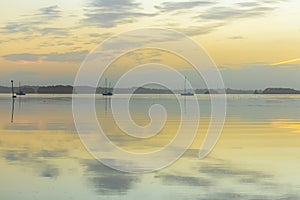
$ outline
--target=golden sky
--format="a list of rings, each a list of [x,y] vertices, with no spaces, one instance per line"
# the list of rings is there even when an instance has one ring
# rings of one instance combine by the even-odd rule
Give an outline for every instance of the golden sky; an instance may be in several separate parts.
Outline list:
[[[69,1],[55,0],[35,1],[31,0],[23,1],[12,0],[0,2],[0,46],[0,85],[8,85],[11,78],[22,80],[26,84],[32,85],[37,84],[72,84],[77,71],[85,56],[101,42],[112,35],[138,28],[155,27],[173,29],[183,33],[195,40],[205,49],[224,74],[225,86],[239,88],[260,88],[280,85],[294,87],[300,85],[295,74],[299,73],[300,57],[300,2],[296,0],[250,0],[246,1],[230,0],[195,0],[191,1],[183,0],[178,1],[158,0],[149,1],[133,0],[77,0]],[[254,85],[249,77],[248,82],[240,84],[243,79],[234,77],[244,76],[248,73],[254,74],[266,73],[274,74],[270,77],[259,77],[270,81],[257,81]],[[290,82],[283,82],[290,76]]]

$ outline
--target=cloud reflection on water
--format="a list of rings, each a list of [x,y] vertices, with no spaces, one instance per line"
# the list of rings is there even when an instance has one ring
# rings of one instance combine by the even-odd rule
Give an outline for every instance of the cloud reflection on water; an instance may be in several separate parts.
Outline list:
[[[40,152],[34,153],[33,153],[31,149],[25,148],[24,149],[18,150],[2,150],[0,151],[0,155],[7,161],[8,165],[17,165],[28,168],[31,168],[34,174],[41,177],[50,178],[55,178],[59,176],[60,172],[60,171],[59,167],[51,162],[51,160],[47,160],[47,159],[52,158],[57,158],[66,156],[67,150],[41,150]]]
[[[5,105],[10,105],[11,101],[4,101],[0,96],[0,135],[0,157],[1,169],[8,171],[18,170],[27,176],[18,176],[2,181],[3,189],[0,193],[0,200],[4,190],[9,190],[6,181],[23,188],[16,188],[25,193],[30,188],[37,188],[41,185],[45,185],[46,191],[39,191],[47,193],[50,187],[56,188],[55,194],[61,199],[67,199],[65,192],[82,194],[87,195],[86,199],[174,199],[186,200],[195,199],[203,200],[244,199],[265,199],[269,200],[300,199],[300,184],[295,173],[285,168],[293,165],[296,169],[299,164],[297,153],[299,149],[299,135],[291,132],[298,129],[299,110],[297,106],[299,99],[293,100],[287,99],[270,101],[266,98],[252,96],[248,98],[236,96],[230,100],[229,119],[220,142],[213,154],[204,160],[198,160],[197,156],[198,150],[194,149],[188,150],[181,159],[173,165],[158,172],[142,175],[120,173],[105,166],[93,159],[83,147],[78,137],[74,132],[70,104],[70,98],[61,98],[53,99],[49,97],[45,98],[46,103],[43,103],[43,98],[38,97],[31,99],[29,95],[22,103],[22,110],[16,109],[15,124],[10,124],[10,109]],[[110,136],[116,142],[122,141],[124,146],[130,146],[130,139],[123,138],[113,132]],[[247,155],[251,151],[249,166],[244,163],[242,157]],[[225,151],[233,152],[231,161],[222,155]],[[148,150],[148,147],[137,142],[135,148]],[[280,179],[287,176],[295,177],[294,183],[290,180]],[[51,199],[47,194],[38,199]],[[19,182],[29,183],[27,187],[23,187]],[[287,121],[279,121],[278,116],[284,117]],[[278,171],[272,169],[278,165],[282,166]],[[270,124],[275,116],[278,123]],[[135,101],[142,106],[144,101]],[[133,113],[142,111],[133,109]],[[159,145],[157,141],[154,140],[154,145]],[[259,161],[267,159],[268,163]],[[26,199],[24,194],[20,199]],[[32,181],[37,177],[37,182]],[[257,152],[251,152],[254,148]],[[104,105],[99,103],[99,107]],[[283,168],[285,172],[280,171]]]
[[[123,173],[109,168],[105,166],[99,162],[95,160],[82,160],[81,163],[85,168],[85,173],[88,178],[87,178],[91,186],[93,186],[97,192],[98,193],[104,195],[124,195],[130,190],[134,189],[135,185],[136,184],[140,182],[140,176],[133,174]]]
[[[177,165],[184,165],[191,166],[191,169],[184,168],[185,170],[174,168],[163,170],[163,172],[157,172],[155,178],[161,181],[162,185],[173,188],[181,187],[180,191],[175,190],[174,193],[177,195],[178,199],[197,199],[201,200],[208,199],[220,200],[227,199],[244,199],[248,200],[261,199],[275,199],[279,200],[288,199],[299,199],[300,197],[299,192],[282,183],[277,181],[276,177],[269,173],[256,170],[252,170],[237,165],[224,160],[211,157],[202,162],[194,160],[192,163],[190,158],[184,157]]]

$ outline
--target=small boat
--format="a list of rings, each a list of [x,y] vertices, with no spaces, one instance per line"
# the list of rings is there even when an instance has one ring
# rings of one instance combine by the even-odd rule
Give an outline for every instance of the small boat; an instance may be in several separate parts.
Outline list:
[[[103,93],[101,94],[104,96],[112,96],[113,94],[110,90],[110,83],[108,88],[107,86],[107,79],[105,79],[105,88]]]
[[[181,93],[182,96],[194,96],[194,93],[188,92],[184,93]]]
[[[16,92],[16,95],[20,96],[25,95],[27,94],[23,91],[18,91],[20,92]]]
[[[186,89],[186,78],[185,76],[184,89],[183,93],[181,93],[181,96],[194,96],[194,93],[190,92],[187,92]]]
[[[25,92],[21,90],[21,84],[19,81],[19,91],[15,93],[17,94],[15,95],[22,96],[26,95],[26,93]]]
[[[105,92],[101,94],[104,96],[112,96],[114,94],[110,92]]]

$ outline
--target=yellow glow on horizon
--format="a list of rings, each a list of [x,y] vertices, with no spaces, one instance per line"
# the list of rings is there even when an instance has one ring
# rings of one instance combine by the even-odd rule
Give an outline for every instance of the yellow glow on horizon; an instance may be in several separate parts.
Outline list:
[[[284,64],[293,63],[299,61],[300,61],[300,58],[295,58],[297,59],[293,59],[279,62],[271,64],[271,66],[276,66]]]
[[[278,128],[287,129],[291,129],[293,133],[300,133],[300,126],[299,122],[287,122],[275,121],[271,123],[273,124],[272,125]]]

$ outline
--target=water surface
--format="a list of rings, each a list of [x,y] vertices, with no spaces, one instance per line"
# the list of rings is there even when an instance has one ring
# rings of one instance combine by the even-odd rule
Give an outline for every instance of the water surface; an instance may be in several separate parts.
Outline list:
[[[9,95],[0,95],[0,199],[28,200],[37,199],[51,200],[56,199],[193,199],[300,199],[300,179],[298,173],[300,166],[300,95],[228,95],[228,108],[226,121],[222,135],[217,145],[211,154],[205,160],[199,160],[197,156],[210,119],[210,110],[209,95],[197,95],[201,110],[201,121],[196,139],[184,156],[170,166],[159,171],[145,174],[126,174],[111,169],[99,163],[89,154],[80,140],[75,128],[72,115],[72,99],[70,95],[29,95],[16,99],[14,103]],[[97,95],[96,105],[99,122],[107,132],[109,137],[114,143],[127,150],[138,152],[146,152],[158,149],[165,145],[174,135],[180,119],[180,110],[174,96],[168,95],[134,95],[131,101],[131,116],[141,126],[149,124],[148,108],[154,104],[162,104],[168,113],[168,119],[165,126],[157,136],[147,140],[140,141],[134,138],[128,137],[118,129],[112,118],[109,100]],[[115,95],[119,103],[123,103],[125,95]],[[188,111],[188,98],[186,101]]]

